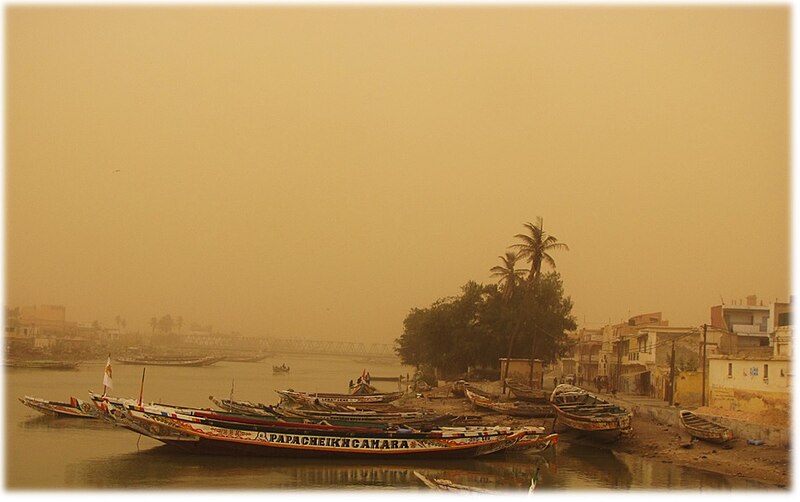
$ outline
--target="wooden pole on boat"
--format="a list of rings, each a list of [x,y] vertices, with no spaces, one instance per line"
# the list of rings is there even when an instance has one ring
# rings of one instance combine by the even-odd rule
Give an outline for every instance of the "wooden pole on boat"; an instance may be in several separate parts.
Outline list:
[[[141,406],[142,405],[143,389],[145,378],[146,367],[143,367],[142,382],[141,380],[140,392],[138,401],[138,405]]]
[[[707,339],[707,324],[703,324],[703,329],[702,364],[702,385],[701,402],[701,406],[706,406],[706,374],[707,354],[706,356],[707,347],[706,343]]]
[[[674,403],[675,379],[675,342],[673,339],[672,343],[670,367],[671,365],[670,374],[670,396],[669,403],[671,407]]]

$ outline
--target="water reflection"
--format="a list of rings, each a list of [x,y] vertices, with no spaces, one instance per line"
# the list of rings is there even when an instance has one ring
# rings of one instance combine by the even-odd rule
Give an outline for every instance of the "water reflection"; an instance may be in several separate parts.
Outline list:
[[[33,430],[40,429],[73,430],[110,430],[115,427],[106,421],[98,419],[77,418],[71,417],[62,417],[46,415],[41,415],[26,420],[20,421],[17,426],[21,429]]]
[[[133,487],[184,489],[188,488],[295,489],[340,489],[387,488],[424,489],[412,472],[416,470],[430,476],[449,479],[455,482],[498,491],[515,490],[527,490],[537,465],[547,467],[551,464],[539,455],[524,455],[508,458],[501,455],[492,459],[469,459],[448,461],[426,460],[320,459],[266,458],[246,457],[202,456],[185,453],[167,446],[160,446],[139,452],[111,456],[68,466],[66,474],[67,487],[127,488]]]

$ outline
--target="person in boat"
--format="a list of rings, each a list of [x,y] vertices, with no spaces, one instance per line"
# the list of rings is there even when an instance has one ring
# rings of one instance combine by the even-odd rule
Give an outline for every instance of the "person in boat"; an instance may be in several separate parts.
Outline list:
[[[368,386],[369,385],[371,380],[369,372],[366,373],[365,382]]]
[[[558,379],[559,378],[555,377],[554,376],[553,381],[554,388],[558,386]]]
[[[349,382],[349,386],[351,389],[354,385],[353,381],[351,378]]]

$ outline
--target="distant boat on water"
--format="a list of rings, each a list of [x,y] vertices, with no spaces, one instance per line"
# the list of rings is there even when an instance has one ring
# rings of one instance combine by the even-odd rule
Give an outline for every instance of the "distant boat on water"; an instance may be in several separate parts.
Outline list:
[[[145,357],[118,357],[114,360],[122,364],[131,364],[157,366],[183,366],[190,367],[207,366],[216,363],[224,358],[220,356],[207,356],[203,357],[189,356],[149,356]]]
[[[76,370],[80,362],[76,361],[39,360],[38,360],[7,360],[4,366],[11,368],[45,369],[56,370]]]
[[[245,356],[225,356],[223,360],[230,362],[260,362],[270,356],[266,354],[265,355]]]

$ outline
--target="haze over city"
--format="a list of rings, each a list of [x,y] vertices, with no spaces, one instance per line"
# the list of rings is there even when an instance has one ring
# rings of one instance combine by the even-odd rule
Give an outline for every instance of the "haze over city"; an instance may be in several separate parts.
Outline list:
[[[457,293],[467,281],[492,282],[490,271],[528,222],[541,215],[546,230],[571,248],[553,255],[579,326],[595,327],[657,310],[675,326],[708,323],[709,306],[755,294],[765,301],[788,301],[790,289],[789,30],[787,8],[665,7],[368,8],[204,7],[13,7],[6,9],[6,306],[57,304],[66,306],[68,319],[112,325],[119,314],[131,329],[148,330],[150,318],[169,314],[219,330],[261,336],[391,342],[401,334],[408,310]]]

